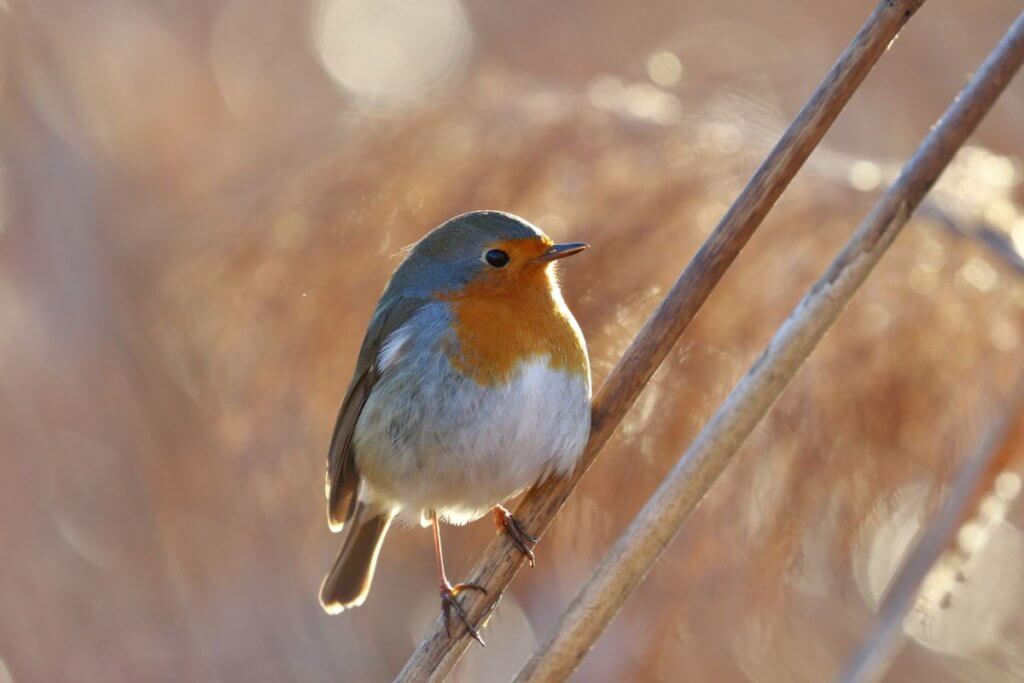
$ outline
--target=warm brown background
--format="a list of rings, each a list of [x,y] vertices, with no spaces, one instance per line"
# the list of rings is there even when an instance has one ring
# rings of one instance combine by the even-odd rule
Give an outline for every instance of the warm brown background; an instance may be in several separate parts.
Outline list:
[[[449,215],[482,207],[519,212],[561,239],[588,240],[594,248],[563,271],[568,299],[588,336],[597,384],[874,4],[866,0],[573,2],[200,0],[0,0],[0,681],[380,681],[394,676],[437,609],[429,533],[399,529],[389,538],[369,602],[359,611],[328,619],[315,603],[316,588],[338,541],[325,528],[322,472],[330,428],[370,311],[402,248]],[[583,665],[579,681],[821,681],[834,676],[872,624],[876,601],[903,549],[989,421],[1021,367],[1024,288],[1010,260],[971,235],[981,226],[1023,246],[1024,80],[1017,79],[950,173],[924,217],[914,222]],[[457,673],[458,681],[506,681],[876,198],[879,179],[891,176],[1021,8],[1008,0],[928,3],[883,60],[711,299],[542,543],[537,569],[523,572],[485,633],[491,645],[472,650]],[[1024,512],[999,525],[944,610],[926,593],[890,680],[1024,680]],[[451,574],[461,577],[494,531],[488,523],[446,532]]]

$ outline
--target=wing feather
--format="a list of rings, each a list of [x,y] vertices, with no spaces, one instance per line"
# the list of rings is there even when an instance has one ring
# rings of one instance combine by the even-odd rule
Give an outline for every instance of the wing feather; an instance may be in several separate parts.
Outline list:
[[[397,331],[426,303],[428,299],[390,296],[386,292],[370,324],[363,342],[353,379],[341,404],[330,443],[327,466],[328,523],[332,531],[340,531],[354,508],[358,495],[360,478],[353,449],[353,437],[358,420],[375,384],[386,370],[380,367],[381,351],[392,334]],[[391,367],[396,349],[390,347],[386,367]],[[404,335],[410,335],[411,331],[405,330]]]
[[[376,368],[371,364],[364,372],[354,378],[340,407],[331,441],[328,458],[328,522],[332,531],[339,532],[348,517],[356,495],[360,477],[356,469],[352,443],[356,424],[376,379]]]

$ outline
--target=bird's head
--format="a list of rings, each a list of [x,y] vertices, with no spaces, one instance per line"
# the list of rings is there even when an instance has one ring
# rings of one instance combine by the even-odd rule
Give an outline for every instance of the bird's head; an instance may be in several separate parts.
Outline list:
[[[476,211],[454,217],[433,230],[416,244],[397,274],[394,285],[435,295],[458,296],[466,292],[484,295],[498,295],[513,294],[517,289],[536,287],[554,287],[553,265],[556,261],[584,250],[588,245],[581,243],[556,244],[538,228],[512,214],[494,211]]]

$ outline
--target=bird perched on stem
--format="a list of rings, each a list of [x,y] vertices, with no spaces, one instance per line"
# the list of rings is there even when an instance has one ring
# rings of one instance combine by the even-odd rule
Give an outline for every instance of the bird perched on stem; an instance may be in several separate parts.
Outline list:
[[[483,210],[451,218],[421,239],[394,273],[379,302],[366,333],[351,382],[340,409],[329,449],[327,479],[328,515],[330,529],[347,533],[335,563],[321,585],[320,602],[332,614],[365,602],[382,542],[396,516],[432,526],[443,613],[450,635],[450,614],[453,609],[472,636],[483,644],[477,629],[469,622],[456,596],[464,590],[487,591],[474,583],[450,584],[444,571],[439,521],[463,525],[492,512],[500,533],[506,533],[533,564],[534,536],[500,504],[550,474],[568,474],[574,467],[589,436],[591,386],[589,360],[582,332],[562,298],[554,270],[556,261],[586,249],[583,243],[555,244],[543,232],[514,215]]]

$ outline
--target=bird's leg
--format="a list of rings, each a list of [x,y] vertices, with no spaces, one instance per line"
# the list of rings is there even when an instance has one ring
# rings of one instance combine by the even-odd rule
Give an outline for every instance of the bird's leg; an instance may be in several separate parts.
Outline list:
[[[470,583],[461,583],[454,586],[448,581],[444,567],[443,556],[440,534],[439,523],[436,512],[431,511],[430,518],[432,523],[435,554],[440,585],[440,591],[443,617],[447,634],[451,638],[450,624],[451,618],[450,614],[453,609],[472,637],[483,646],[485,644],[476,627],[471,624],[463,607],[459,604],[457,597],[460,592],[470,589],[479,591],[487,595],[486,589],[476,584]]]
[[[498,531],[507,534],[520,551],[525,555],[531,567],[535,566],[535,557],[532,548],[540,539],[527,533],[520,522],[505,508],[499,504],[493,508],[494,518]]]

